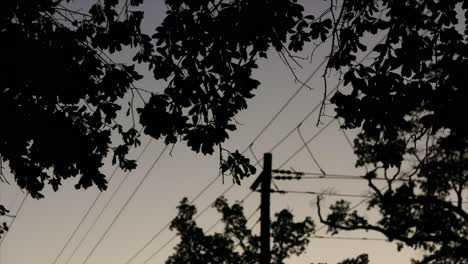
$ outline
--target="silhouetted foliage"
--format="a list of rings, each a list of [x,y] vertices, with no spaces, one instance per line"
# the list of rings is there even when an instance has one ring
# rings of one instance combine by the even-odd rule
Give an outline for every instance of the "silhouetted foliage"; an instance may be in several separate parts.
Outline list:
[[[134,58],[139,62],[148,63],[156,79],[163,79],[169,83],[163,94],[153,94],[147,104],[140,111],[141,122],[145,127],[144,132],[156,138],[164,137],[166,144],[174,143],[179,139],[186,142],[194,151],[209,154],[213,153],[215,145],[221,145],[228,137],[228,132],[236,129],[235,115],[247,107],[247,99],[253,98],[253,92],[260,83],[251,77],[253,70],[257,68],[257,59],[267,57],[267,52],[271,47],[282,51],[287,40],[291,38],[291,49],[301,49],[305,41],[321,37],[314,32],[327,32],[331,24],[331,20],[317,21],[311,16],[303,16],[303,7],[292,0],[283,0],[271,1],[267,0],[251,1],[247,0],[225,1],[214,0],[188,1],[166,1],[168,8],[167,14],[161,26],[157,28],[153,37],[156,42],[154,49],[141,51]],[[252,166],[238,166],[246,161],[239,152],[228,152],[228,157],[221,166],[223,171],[228,170],[238,184],[243,177],[252,173],[254,169]],[[257,16],[261,13],[261,19]]]
[[[360,255],[355,258],[347,259],[340,262],[337,264],[369,264],[368,254],[363,254],[361,255]]]
[[[8,227],[6,223],[7,222],[0,222],[0,238],[1,240],[4,234],[4,233],[8,231]],[[9,212],[3,205],[0,205],[0,216],[6,216]]]
[[[99,1],[90,8],[89,13],[84,14],[65,8],[66,1],[36,0],[26,1],[8,0],[3,2],[0,14],[0,50],[1,56],[0,69],[3,77],[0,82],[0,110],[4,115],[3,122],[8,125],[0,132],[0,155],[14,176],[17,184],[35,198],[42,198],[41,192],[45,184],[51,184],[56,191],[61,184],[61,180],[80,175],[76,188],[85,188],[95,185],[102,191],[106,188],[105,176],[99,170],[109,152],[113,150],[114,160],[122,169],[129,170],[136,166],[135,162],[126,158],[129,148],[139,144],[138,131],[132,126],[126,129],[116,122],[117,113],[123,107],[118,103],[132,88],[132,83],[141,78],[132,65],[112,63],[105,55],[126,47],[136,48],[145,43],[145,35],[140,33],[141,12],[129,10],[123,19],[119,19],[116,7],[118,1]],[[111,135],[114,130],[122,136],[124,144],[111,146]],[[130,8],[137,5],[142,1],[130,1]]]
[[[135,64],[146,63],[156,79],[166,80],[168,85],[162,94],[151,93],[149,100],[138,112],[145,133],[157,139],[163,137],[167,145],[182,140],[195,151],[207,154],[213,153],[215,145],[219,145],[228,138],[228,132],[236,128],[233,118],[241,110],[247,107],[247,99],[253,96],[252,92],[260,83],[251,78],[252,70],[257,67],[256,60],[265,56],[269,48],[282,49],[288,38],[292,39],[291,48],[300,49],[305,41],[324,35],[331,24],[313,20],[311,16],[303,17],[303,7],[291,0],[265,1],[179,1],[167,0],[167,15],[152,37],[140,31],[143,12],[138,10],[143,0],[128,1],[110,0],[94,2],[88,11],[73,9],[72,1],[33,0],[29,1],[9,0],[3,2],[0,17],[1,56],[0,69],[4,77],[1,81],[0,111],[5,114],[4,123],[9,126],[0,133],[0,156],[12,173],[18,185],[36,198],[42,198],[41,190],[49,183],[57,191],[63,179],[80,176],[76,188],[87,188],[95,184],[100,190],[105,190],[107,182],[100,169],[106,156],[112,153],[114,162],[126,171],[135,168],[135,161],[127,159],[129,149],[140,144],[140,133],[135,127],[133,98],[143,91],[132,84],[143,77],[135,71]],[[228,151],[223,167],[238,182],[255,171],[239,153]],[[134,52],[133,62],[114,63],[110,56],[123,50]],[[126,112],[127,117],[121,125],[117,118],[120,112]],[[122,144],[110,141],[112,135],[120,135]],[[312,33],[308,23],[312,23],[321,34]],[[261,9],[262,19],[257,23],[258,14]]]
[[[334,23],[334,41],[328,67],[344,73],[344,82],[348,88],[338,91],[331,100],[336,106],[337,118],[345,119],[342,128],[359,128],[360,132],[353,145],[358,158],[356,166],[366,168],[368,172],[366,176],[373,193],[368,207],[380,209],[381,217],[378,221],[370,223],[366,218],[351,210],[349,202],[340,201],[331,207],[332,213],[321,220],[329,225],[329,231],[365,229],[377,231],[386,235],[389,239],[401,242],[400,247],[404,245],[423,250],[428,254],[417,263],[468,263],[468,214],[464,205],[468,183],[468,129],[461,115],[468,112],[467,73],[468,69],[467,23],[468,7],[467,1],[397,1],[376,0],[372,1],[343,1],[343,8]],[[357,60],[365,49],[369,49],[368,40],[386,34],[386,39],[375,47],[370,59],[362,63]],[[372,181],[379,174],[388,180],[383,189]]]
[[[247,220],[243,212],[243,208],[241,204],[237,203],[230,206],[225,198],[218,198],[213,205],[222,216],[222,222],[224,228],[222,233],[205,234],[202,228],[199,227],[195,221],[196,212],[196,208],[188,203],[188,199],[184,198],[178,207],[179,213],[177,217],[172,221],[170,228],[176,231],[181,240],[175,248],[176,252],[167,259],[166,264],[185,263],[258,263],[260,255],[260,237],[254,234],[247,226]],[[272,263],[282,264],[289,257],[293,255],[299,256],[304,252],[309,241],[309,237],[313,232],[315,228],[313,221],[308,217],[301,221],[295,221],[291,212],[287,210],[283,210],[276,214],[271,226],[272,246]]]
[[[325,74],[332,69],[342,72],[346,88],[336,93],[331,100],[336,106],[337,117],[344,119],[343,128],[361,128],[354,145],[358,160],[356,165],[368,168],[367,180],[375,194],[368,205],[380,209],[383,218],[372,224],[355,212],[350,212],[348,202],[342,201],[333,206],[331,215],[322,220],[330,225],[332,232],[342,229],[369,229],[378,231],[411,247],[424,249],[428,254],[420,263],[467,262],[468,242],[468,215],[463,205],[463,195],[468,185],[467,159],[468,127],[459,115],[467,112],[467,43],[468,3],[462,0],[364,1],[343,1],[340,9],[330,0],[332,19],[303,16],[303,7],[292,0],[225,1],[205,0],[167,0],[168,14],[153,36],[143,34],[140,29],[143,13],[136,10],[142,0],[126,1],[120,11],[117,0],[96,1],[88,12],[82,13],[67,7],[68,1],[36,0],[25,1],[8,0],[3,2],[0,11],[0,69],[4,77],[0,82],[0,109],[8,126],[0,132],[0,155],[21,188],[25,189],[35,198],[42,197],[41,191],[45,184],[51,184],[56,191],[63,179],[80,176],[76,188],[95,186],[102,190],[106,188],[106,179],[99,169],[110,152],[121,168],[129,170],[137,165],[126,157],[130,148],[139,144],[139,134],[134,125],[121,125],[116,120],[124,104],[118,102],[128,101],[127,116],[134,116],[132,95],[141,91],[132,84],[142,76],[134,70],[134,64],[146,63],[156,79],[166,80],[168,85],[162,94],[150,94],[149,100],[137,111],[145,133],[155,138],[163,138],[167,144],[183,141],[196,152],[212,154],[217,144],[226,157],[221,164],[223,172],[229,172],[237,182],[255,171],[238,152],[223,151],[221,145],[235,128],[234,115],[247,107],[247,102],[260,83],[250,77],[259,58],[266,58],[268,49],[301,51],[305,42],[317,39],[324,41],[331,35],[332,46]],[[134,63],[116,64],[107,56],[124,49],[136,51]],[[386,34],[386,39],[375,47],[372,58],[363,64],[357,60],[368,47],[367,40]],[[386,189],[379,189],[372,180],[379,173],[388,179]],[[110,142],[113,134],[120,135],[122,144]],[[403,183],[395,181],[402,178],[408,179]]]

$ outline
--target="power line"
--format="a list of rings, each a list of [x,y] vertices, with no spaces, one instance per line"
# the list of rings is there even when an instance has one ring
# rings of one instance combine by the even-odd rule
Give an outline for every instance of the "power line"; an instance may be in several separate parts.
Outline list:
[[[293,158],[300,152],[311,142],[317,138],[323,131],[333,123],[334,119],[332,119],[326,124],[317,132],[308,140],[295,152],[280,165],[280,169],[281,168],[284,166]]]
[[[170,226],[171,222],[170,220],[166,225],[165,225],[157,232],[153,236],[147,243],[136,252],[125,262],[126,264],[131,262],[145,249],[164,231]],[[201,190],[190,202],[190,204],[192,204],[208,189],[215,183],[219,176],[220,175],[218,175]],[[233,187],[233,185],[232,185],[223,193],[225,193]],[[210,207],[208,207],[204,210],[206,210]]]
[[[109,198],[105,204],[101,209],[97,215],[92,221],[91,225],[88,228],[75,247],[72,252],[67,259],[65,263],[68,264],[75,255],[82,244],[87,237],[91,230],[94,228],[98,221],[107,209],[128,178],[131,172],[129,170],[126,175],[122,178],[118,185],[116,189],[114,189]],[[153,140],[154,139],[150,138],[143,149],[138,156],[137,159],[138,160],[141,158],[153,141]]]
[[[360,181],[365,180],[367,181],[369,179],[362,177],[364,176],[338,175],[330,175],[324,176],[320,174],[313,176],[295,176],[285,175],[273,176],[273,179],[278,180],[356,180]],[[388,181],[388,180],[384,178],[379,177],[377,178],[373,178],[370,180],[375,181]],[[403,179],[395,179],[391,181],[407,181],[409,180]]]
[[[261,219],[261,217],[259,217],[252,227],[249,229],[253,230],[259,223]]]
[[[259,211],[261,207],[259,205],[246,219],[247,222]]]
[[[15,216],[10,223],[9,228],[9,229],[4,235],[0,241],[0,249],[1,247],[1,246],[5,240],[7,236],[11,231],[13,226],[19,215],[24,205],[26,200],[27,200],[28,194],[26,194],[22,200],[17,210],[16,211]]]
[[[292,101],[306,85],[317,73],[322,66],[326,63],[327,59],[326,57],[309,76],[303,83],[302,81],[300,86],[286,102],[280,109],[267,124],[257,135],[252,141],[251,145],[255,143],[258,139],[269,127],[284,110]]]
[[[342,124],[338,117],[337,119],[338,123],[339,123],[340,129],[342,132],[342,133],[351,149],[352,150],[354,151],[354,146],[350,138],[344,129],[340,128],[342,127]]]
[[[164,231],[170,226],[171,221],[170,221],[165,225],[157,232],[153,235],[149,241],[148,241],[127,260],[124,264],[129,264],[157,238]],[[146,263],[160,252],[175,239],[178,235],[174,235],[166,242],[153,253],[144,263]],[[207,190],[208,190],[221,175],[222,174],[218,174],[211,182],[202,189],[190,203],[191,205],[196,200]],[[212,207],[212,203],[210,203],[194,218],[196,219],[204,213],[210,208]],[[229,187],[224,190],[222,194],[217,197],[218,198],[224,195],[232,189],[235,185],[233,182]],[[247,148],[241,153],[244,153],[249,149]],[[215,223],[215,225],[219,223],[219,221]],[[257,162],[256,166],[260,161]],[[243,200],[246,198],[245,196]]]
[[[80,221],[71,234],[68,238],[64,245],[54,259],[52,263],[56,264],[58,260],[62,255],[64,251],[72,240],[92,210],[96,205],[101,196],[102,196],[103,192],[99,192],[99,193],[91,204],[88,208],[86,212],[83,216]],[[67,264],[72,257],[73,257],[76,251],[81,245],[82,242],[89,232],[95,225],[97,221],[100,217],[102,213],[107,207],[110,201],[112,200],[122,184],[119,184],[118,188],[113,192],[108,202],[102,209],[98,216],[95,218],[95,222],[91,226],[82,238],[69,258],[66,262]],[[151,143],[153,139],[149,139],[140,153],[135,160],[138,161],[146,151],[148,147]],[[109,176],[108,182],[110,182],[118,170],[120,166],[116,166],[112,172],[110,178]],[[122,183],[129,174],[129,172],[121,182]]]
[[[321,239],[340,240],[358,240],[363,241],[361,240],[374,241],[381,241],[390,242],[386,239],[382,238],[375,238],[357,237],[351,237],[333,236],[317,236],[315,235],[310,238],[315,239]]]
[[[371,196],[367,195],[349,194],[335,193],[323,192],[305,191],[285,190],[278,190],[280,191],[274,190],[269,191],[272,193],[287,194],[305,194],[309,195],[328,196],[347,197],[364,198],[368,198]]]
[[[323,175],[327,175],[321,166],[313,153],[306,142],[300,130],[300,129],[299,125],[297,128],[298,134],[301,140],[306,147],[307,150],[311,158]]]
[[[155,167],[162,157],[164,153],[167,149],[169,145],[166,145],[161,151],[157,158],[155,160],[150,168],[142,178],[130,196],[118,212],[118,213],[114,218],[111,223],[105,231],[101,236],[98,241],[94,246],[89,254],[88,254],[83,262],[83,264],[87,263],[90,258],[95,251],[105,238],[113,226],[119,218],[128,205],[135,195],[139,189],[148,177],[150,173]]]

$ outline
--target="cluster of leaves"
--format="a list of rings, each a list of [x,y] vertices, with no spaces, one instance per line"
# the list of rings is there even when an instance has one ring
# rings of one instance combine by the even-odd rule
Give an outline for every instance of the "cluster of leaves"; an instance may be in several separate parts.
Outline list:
[[[369,259],[367,254],[361,254],[355,258],[347,259],[338,263],[339,264],[369,264]]]
[[[194,206],[189,204],[187,199],[183,199],[178,207],[179,211],[178,216],[172,221],[170,229],[177,231],[180,240],[179,244],[175,247],[176,252],[166,260],[166,264],[183,263],[240,263],[253,264],[259,262],[260,252],[260,240],[259,236],[254,235],[251,230],[247,228],[247,220],[243,212],[243,207],[237,203],[230,206],[225,198],[220,198],[215,201],[214,206],[222,216],[222,221],[224,225],[223,233],[205,234],[195,221],[196,209]],[[303,221],[295,222],[292,214],[287,210],[283,210],[276,214],[271,226],[272,242],[272,263],[282,264],[289,257],[293,255],[299,255],[303,253],[309,241],[308,237],[312,234],[315,229],[311,219],[307,218]]]
[[[331,208],[332,212],[324,222],[330,225],[330,231],[362,229],[373,230],[383,233],[391,240],[398,240],[411,247],[424,249],[429,254],[422,259],[420,263],[466,263],[468,259],[468,215],[463,205],[463,193],[468,189],[468,128],[458,114],[468,112],[467,72],[468,68],[468,5],[466,1],[398,1],[376,0],[372,1],[344,1],[342,14],[337,22],[336,44],[333,48],[328,66],[344,73],[344,82],[350,92],[337,92],[331,101],[336,105],[337,118],[344,118],[343,128],[357,128],[362,129],[353,145],[358,158],[356,166],[372,167],[370,174],[382,173],[387,180],[387,190],[379,189],[373,184],[372,177],[368,177],[369,185],[375,194],[368,205],[379,208],[382,218],[375,224],[368,223],[366,219],[349,210],[349,203],[339,202]],[[356,60],[367,47],[363,43],[370,37],[385,35],[386,39],[374,48],[373,57],[369,63],[361,63]],[[417,160],[410,170],[402,171],[410,157]],[[409,179],[403,183],[395,181],[402,178]],[[464,14],[465,20],[458,19]]]
[[[228,156],[227,159],[221,159],[220,169],[223,176],[224,176],[226,172],[230,172],[228,175],[232,177],[234,182],[240,185],[241,180],[247,175],[255,174],[256,170],[255,166],[251,164],[249,159],[243,156],[238,151],[232,152],[228,152]]]
[[[6,223],[7,222],[2,222],[4,223],[0,223],[0,239],[2,239],[2,237],[4,234],[4,233],[8,231],[8,227]],[[9,212],[3,205],[0,205],[0,216],[6,216]]]

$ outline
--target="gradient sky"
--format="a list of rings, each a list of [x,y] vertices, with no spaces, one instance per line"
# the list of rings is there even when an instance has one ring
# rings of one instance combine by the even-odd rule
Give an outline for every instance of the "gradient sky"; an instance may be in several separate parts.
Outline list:
[[[170,155],[166,152],[104,240],[87,263],[94,264],[111,263],[122,264],[177,214],[176,206],[183,197],[193,198],[199,191],[218,175],[218,154],[207,156],[193,153],[183,144],[177,144]],[[99,192],[93,189],[75,191],[73,187],[75,180],[66,181],[58,193],[47,189],[44,193],[47,198],[40,200],[27,199],[13,227],[0,249],[0,264],[20,264],[25,263],[50,264]],[[239,114],[237,119],[240,124],[224,148],[244,150],[265,125],[300,86],[275,52],[270,52],[268,60],[262,60],[255,76],[261,83],[254,99],[250,100],[248,109]],[[306,254],[286,261],[292,264],[325,262],[332,263],[367,252],[372,263],[409,263],[409,259],[419,254],[410,250],[396,251],[396,245],[383,241],[312,239]],[[252,146],[252,150],[259,159],[285,135],[297,126],[309,111],[322,100],[323,86],[322,70],[307,83],[314,89],[304,88],[278,118]],[[308,145],[327,174],[361,175],[362,171],[354,168],[355,158],[336,121]],[[123,189],[118,193],[108,209],[72,259],[71,264],[81,263],[145,174],[164,146],[159,142],[154,141],[139,161],[139,167],[129,175]],[[276,182],[281,189],[311,191],[331,191],[349,194],[365,194],[368,190],[364,181],[327,180],[302,180],[304,181]],[[272,194],[272,213],[288,207],[300,219],[306,216],[312,216],[316,222],[317,227],[321,227],[316,216],[315,197],[295,194],[280,195]],[[96,215],[109,198],[112,192],[127,174],[119,170],[110,182],[108,191],[102,195],[96,206],[58,262],[64,263]],[[303,144],[296,131],[273,152],[273,167],[277,168]],[[166,8],[161,0],[147,0],[144,8],[146,12],[145,29],[152,30],[162,19]],[[16,186],[0,183],[0,203],[6,205],[14,214],[23,196]],[[231,178],[226,178],[224,185],[220,179],[194,203],[200,211],[231,185]],[[282,168],[311,172],[319,172],[305,149]],[[325,45],[317,51],[311,63],[303,61],[303,68],[296,68],[299,77],[304,81],[322,61],[330,46]],[[152,244],[131,263],[141,263],[174,235],[166,229]],[[230,202],[241,199],[250,192],[249,187],[256,174],[230,190],[226,195]],[[300,129],[307,140],[322,127],[316,127],[317,115],[313,115],[303,123]],[[219,215],[211,208],[199,218],[200,225],[206,229],[218,221]],[[328,7],[324,1],[309,0],[305,3],[307,10],[314,14],[319,14]],[[244,202],[246,215],[250,215],[259,205],[259,194],[254,193]],[[173,251],[174,241],[148,263],[163,263]],[[138,86],[154,91],[161,91],[164,85],[146,77]],[[379,234],[362,232],[348,233],[342,232],[340,236],[354,237],[383,238]],[[335,87],[337,76],[332,73],[329,77],[329,87]],[[113,169],[108,163],[102,170],[110,176]],[[258,211],[247,225],[253,226],[259,216]],[[324,210],[327,206],[337,198],[326,197]],[[349,198],[354,204],[360,202],[363,198]],[[374,213],[362,211],[371,218],[375,217]],[[328,106],[328,114],[333,115],[332,106]],[[142,149],[138,149],[133,152],[135,158]],[[316,234],[325,237],[325,229]],[[255,159],[249,150],[247,157]],[[378,40],[370,39],[370,45]],[[142,141],[144,145],[148,139],[144,137]],[[221,224],[214,229],[220,231]],[[324,123],[330,119],[324,116]]]

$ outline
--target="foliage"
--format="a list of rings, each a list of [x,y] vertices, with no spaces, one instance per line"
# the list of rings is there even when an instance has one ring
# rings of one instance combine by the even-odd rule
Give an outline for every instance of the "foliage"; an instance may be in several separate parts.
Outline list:
[[[0,131],[1,159],[14,176],[18,185],[36,198],[42,198],[41,190],[49,183],[57,191],[63,179],[80,176],[76,188],[86,188],[95,185],[101,190],[106,189],[107,182],[100,169],[106,156],[113,154],[112,161],[125,170],[133,169],[137,164],[126,157],[131,147],[139,145],[140,132],[135,128],[135,120],[139,120],[145,133],[157,139],[163,138],[167,144],[183,141],[196,152],[212,155],[215,145],[221,145],[228,137],[228,132],[236,129],[234,115],[247,107],[247,101],[260,83],[250,77],[259,58],[265,58],[270,46],[280,51],[290,38],[290,49],[300,50],[306,41],[325,36],[331,24],[330,20],[316,20],[311,16],[303,16],[303,7],[292,0],[266,1],[222,1],[208,0],[194,1],[166,0],[167,15],[152,37],[140,31],[144,13],[140,9],[143,0],[123,1],[115,0],[95,1],[87,12],[74,8],[71,0],[36,0],[28,1],[8,0],[2,4],[0,17],[1,57],[0,68],[4,77],[0,82],[0,108],[9,127]],[[147,64],[156,79],[166,80],[168,84],[162,93],[156,94],[132,85],[143,76],[135,71],[135,64]],[[246,159],[236,152],[224,162],[236,182],[252,173],[252,168],[244,165]],[[122,51],[134,53],[133,62],[116,63],[110,58]],[[144,106],[135,111],[133,101],[138,94]],[[117,120],[121,112],[126,112],[127,117],[121,125]],[[115,136],[120,136],[122,145],[110,140]],[[258,14],[261,10],[262,18],[258,23]]]
[[[0,222],[0,239],[2,239],[2,237],[4,234],[4,233],[8,231],[8,227],[6,223],[7,222]],[[1,216],[5,216],[10,212],[4,206],[0,205],[0,218]]]
[[[379,208],[382,217],[374,223],[369,223],[366,218],[351,210],[348,202],[340,201],[331,207],[332,213],[322,221],[330,226],[329,231],[364,229],[377,231],[386,235],[389,239],[401,242],[400,247],[404,245],[423,250],[427,253],[418,263],[468,263],[468,213],[463,205],[468,183],[468,130],[459,114],[467,112],[468,93],[466,88],[468,64],[467,28],[468,6],[467,1],[397,1],[376,0],[372,1],[344,1],[342,10],[335,21],[333,35],[334,42],[328,67],[344,73],[344,82],[348,88],[336,93],[331,101],[336,105],[337,118],[345,119],[342,128],[359,128],[360,132],[353,145],[358,158],[356,166],[367,168],[366,178],[374,194],[369,202],[369,208]],[[363,51],[370,48],[366,40],[383,35],[387,37],[374,48],[371,59],[364,63],[357,62]],[[378,187],[373,180],[377,175],[382,175],[388,180],[385,188]]]
[[[118,14],[116,6],[118,1],[99,1],[92,6],[88,14],[66,8],[64,1],[39,0],[23,1],[9,0],[3,2],[0,17],[0,50],[1,56],[0,69],[3,77],[0,83],[0,111],[5,115],[4,122],[9,125],[0,132],[0,155],[14,176],[17,184],[35,198],[42,198],[41,191],[46,184],[51,184],[56,191],[61,184],[61,180],[80,175],[76,188],[85,188],[95,185],[102,190],[106,189],[106,179],[99,169],[103,164],[103,160],[111,150],[114,155],[114,162],[118,162],[121,169],[128,170],[136,166],[135,162],[126,158],[129,148],[139,144],[138,133],[133,126],[126,129],[116,122],[117,113],[123,107],[118,103],[131,89],[132,83],[141,78],[132,65],[117,64],[109,60],[106,55],[122,49],[123,47],[136,48],[143,42],[144,36],[140,31],[142,12],[129,10],[122,20]],[[124,143],[115,147],[111,143],[111,132],[118,132],[122,137]],[[140,1],[130,1],[129,8],[137,6]]]
[[[337,264],[369,264],[368,254],[361,254],[355,258],[347,259],[340,262]]]
[[[336,106],[337,118],[344,119],[343,128],[361,128],[354,145],[358,159],[356,165],[367,169],[366,179],[374,193],[368,207],[380,209],[382,218],[374,224],[350,209],[349,204],[342,201],[333,206],[331,215],[320,220],[330,225],[330,231],[361,229],[374,230],[414,248],[423,248],[427,253],[420,263],[468,262],[468,216],[463,204],[468,182],[467,153],[468,129],[459,115],[468,112],[467,71],[468,3],[462,0],[364,1],[343,1],[340,9],[330,0],[331,19],[303,15],[303,7],[294,0],[223,1],[207,0],[166,0],[167,16],[151,37],[140,30],[143,13],[136,10],[142,0],[125,1],[119,10],[119,0],[97,1],[86,14],[69,8],[68,1],[34,0],[28,1],[6,0],[0,11],[0,69],[4,77],[0,81],[0,109],[8,126],[0,132],[0,158],[12,172],[18,185],[36,198],[42,198],[41,190],[49,183],[57,191],[63,179],[80,176],[76,188],[95,186],[102,190],[106,188],[105,176],[99,170],[107,154],[113,154],[113,161],[127,171],[137,165],[126,157],[130,148],[141,143],[134,122],[129,126],[119,124],[116,119],[122,108],[121,101],[128,101],[127,114],[134,118],[133,95],[141,92],[132,84],[142,76],[135,71],[135,64],[146,63],[156,79],[167,80],[167,88],[160,94],[150,93],[150,99],[137,111],[145,133],[155,138],[163,138],[167,144],[183,141],[195,151],[210,154],[228,138],[229,132],[236,129],[234,116],[246,106],[260,82],[250,78],[259,58],[266,58],[268,49],[301,51],[305,43],[317,39],[324,41],[330,36],[332,45],[326,71],[335,70],[342,73],[347,88],[337,92],[331,100]],[[246,159],[236,152],[228,152],[227,159],[221,163],[221,170],[231,175],[236,182],[253,172]],[[116,64],[108,56],[125,49],[136,52],[133,63]],[[357,60],[370,47],[367,40],[383,35],[387,37],[373,49],[372,58],[363,64]],[[372,179],[381,174],[387,179],[386,189],[377,188]],[[110,142],[113,134],[121,135],[121,145]]]
[[[170,229],[177,231],[180,241],[175,248],[176,252],[167,259],[166,264],[183,263],[258,263],[260,254],[260,237],[252,233],[252,230],[247,227],[247,220],[243,212],[243,208],[241,204],[237,203],[230,206],[225,198],[218,198],[213,205],[222,216],[222,222],[224,225],[223,233],[205,234],[195,221],[196,212],[196,208],[188,203],[188,199],[184,198],[178,207],[179,213],[176,218],[172,221]],[[276,214],[271,226],[272,248],[272,263],[284,263],[285,259],[293,255],[299,255],[303,253],[309,241],[308,237],[312,234],[315,229],[314,224],[310,218],[306,218],[302,221],[295,221],[292,213],[287,210],[283,210]]]
[[[209,154],[213,153],[215,145],[223,143],[228,137],[228,132],[236,129],[234,117],[237,113],[247,107],[247,99],[254,97],[253,91],[261,84],[250,76],[257,67],[256,61],[260,58],[265,58],[270,47],[280,50],[284,49],[284,43],[290,38],[290,49],[301,49],[305,41],[320,37],[315,31],[328,32],[331,21],[315,21],[312,16],[303,17],[303,7],[292,0],[271,1],[267,0],[253,1],[244,0],[228,1],[205,0],[201,1],[171,1],[167,0],[168,11],[162,25],[157,28],[153,38],[156,42],[154,50],[143,50],[134,57],[139,62],[147,62],[156,79],[164,79],[169,83],[163,94],[153,94],[147,104],[139,110],[146,133],[156,138],[164,137],[165,143],[174,143],[179,139],[186,142],[194,151]],[[258,13],[263,14],[259,20]]]

